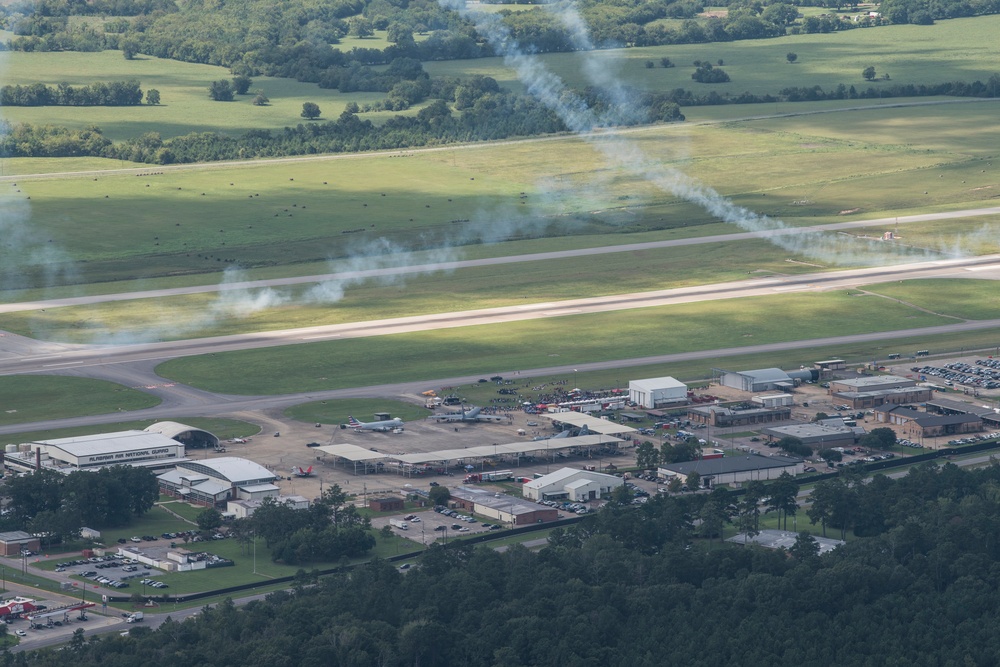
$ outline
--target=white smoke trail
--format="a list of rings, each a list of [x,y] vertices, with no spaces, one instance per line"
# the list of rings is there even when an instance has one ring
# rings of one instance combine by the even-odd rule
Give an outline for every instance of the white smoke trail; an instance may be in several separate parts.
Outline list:
[[[810,232],[768,237],[768,231],[795,229],[780,220],[756,213],[734,203],[713,189],[677,169],[653,160],[634,142],[619,134],[595,132],[595,128],[616,124],[616,113],[596,114],[534,55],[523,50],[497,15],[469,9],[463,0],[438,0],[441,5],[456,11],[473,22],[478,33],[483,36],[515,71],[529,93],[558,115],[566,126],[600,151],[609,163],[639,175],[661,190],[698,206],[720,220],[761,235],[772,243],[788,251],[807,257],[846,265],[940,257],[937,253],[912,249],[849,236]],[[571,1],[562,1],[545,4],[565,26],[584,63],[583,71],[593,85],[605,87],[617,104],[628,104],[626,91],[594,51],[585,22]]]

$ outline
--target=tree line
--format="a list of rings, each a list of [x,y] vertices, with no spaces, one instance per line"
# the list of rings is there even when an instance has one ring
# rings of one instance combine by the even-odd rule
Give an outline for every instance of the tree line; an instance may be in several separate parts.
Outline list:
[[[125,526],[134,518],[143,515],[151,509],[159,496],[158,484],[155,477],[149,470],[125,465],[111,466],[94,471],[76,471],[66,475],[45,469],[22,477],[12,475],[6,480],[3,492],[8,512],[0,521],[3,530],[24,530],[45,535],[47,541],[58,541],[61,537],[75,538],[82,527],[105,528]]]
[[[1000,645],[995,629],[1000,619],[993,593],[1000,585],[1000,466],[993,464],[979,470],[924,466],[895,481],[880,475],[859,486],[861,511],[879,516],[879,527],[822,556],[813,538],[802,534],[787,551],[713,542],[706,535],[718,525],[713,518],[736,506],[739,527],[755,525],[754,511],[765,511],[783,495],[767,488],[754,509],[719,490],[707,495],[655,498],[640,507],[615,503],[571,528],[554,530],[547,546],[536,553],[516,544],[504,551],[458,544],[431,547],[406,574],[382,559],[317,581],[303,570],[294,588],[239,607],[227,601],[183,622],[169,621],[155,631],[134,629],[126,639],[115,633],[85,641],[81,634],[66,650],[0,655],[0,665],[62,666],[69,656],[79,667],[183,664],[259,667],[316,667],[377,664],[389,667],[571,665],[621,667],[656,667],[667,662],[702,667],[725,665],[939,665],[944,667],[994,664]]]
[[[74,87],[62,82],[54,87],[39,83],[27,85],[7,85],[0,87],[0,105],[5,106],[132,106],[142,104],[143,92],[138,81],[130,80],[106,83],[100,82],[84,86]]]

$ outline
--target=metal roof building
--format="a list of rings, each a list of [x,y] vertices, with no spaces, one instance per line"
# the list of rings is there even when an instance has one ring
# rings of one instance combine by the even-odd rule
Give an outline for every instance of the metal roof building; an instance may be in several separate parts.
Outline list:
[[[237,457],[221,457],[221,458],[181,462],[172,470],[157,476],[160,487],[168,494],[203,504],[213,506],[231,499],[241,498],[248,500],[256,500],[269,495],[278,495],[279,488],[272,483],[279,477],[257,463]]]
[[[661,405],[683,402],[687,401],[687,385],[671,377],[667,377],[633,380],[629,381],[629,401],[648,409],[653,409]]]
[[[54,470],[66,474],[78,470],[96,469],[106,466],[121,464],[154,468],[164,468],[186,460],[184,445],[162,434],[136,430],[97,434],[31,442],[20,445],[17,452],[6,453],[4,462],[5,466],[23,471],[31,471],[38,467]]]
[[[707,487],[719,484],[737,484],[748,481],[776,479],[784,472],[794,475],[801,474],[805,465],[803,460],[791,457],[779,456],[760,456],[753,453],[739,456],[708,459],[661,465],[658,471],[661,476],[668,478],[675,477],[685,478],[693,472],[697,472],[701,478],[701,484]]]

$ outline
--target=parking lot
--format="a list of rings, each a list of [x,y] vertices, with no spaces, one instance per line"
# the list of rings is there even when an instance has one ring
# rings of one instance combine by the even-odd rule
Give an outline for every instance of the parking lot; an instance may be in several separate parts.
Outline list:
[[[139,578],[149,578],[163,573],[147,565],[116,554],[61,561],[58,562],[55,572],[87,579],[104,587],[114,589],[122,589],[127,588]],[[161,585],[166,588],[166,583]]]

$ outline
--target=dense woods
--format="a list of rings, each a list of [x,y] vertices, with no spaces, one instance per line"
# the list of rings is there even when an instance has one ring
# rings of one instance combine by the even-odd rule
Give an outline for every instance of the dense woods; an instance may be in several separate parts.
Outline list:
[[[143,94],[139,82],[134,80],[105,83],[100,82],[86,86],[78,87],[61,84],[54,87],[39,83],[27,86],[15,85],[6,85],[0,88],[0,106],[47,106],[51,105],[74,106],[131,106],[142,104]]]
[[[297,588],[239,608],[227,603],[183,623],[169,622],[159,630],[74,643],[72,662],[83,667],[185,664],[213,666],[440,665],[536,665],[653,666],[672,664],[712,667],[728,665],[994,665],[1000,650],[994,629],[1000,620],[1000,609],[992,602],[1000,582],[1000,465],[965,471],[951,465],[919,468],[897,481],[878,475],[868,484],[846,477],[841,484],[859,513],[872,516],[863,537],[820,557],[811,539],[801,538],[790,553],[691,540],[705,530],[694,519],[713,510],[741,511],[725,490],[707,496],[658,498],[638,508],[615,504],[573,528],[554,532],[550,545],[536,554],[518,546],[503,553],[487,548],[434,547],[406,574],[380,559],[345,574],[328,577],[309,587],[305,572]],[[64,665],[68,657],[62,652],[2,657],[4,664]]]

